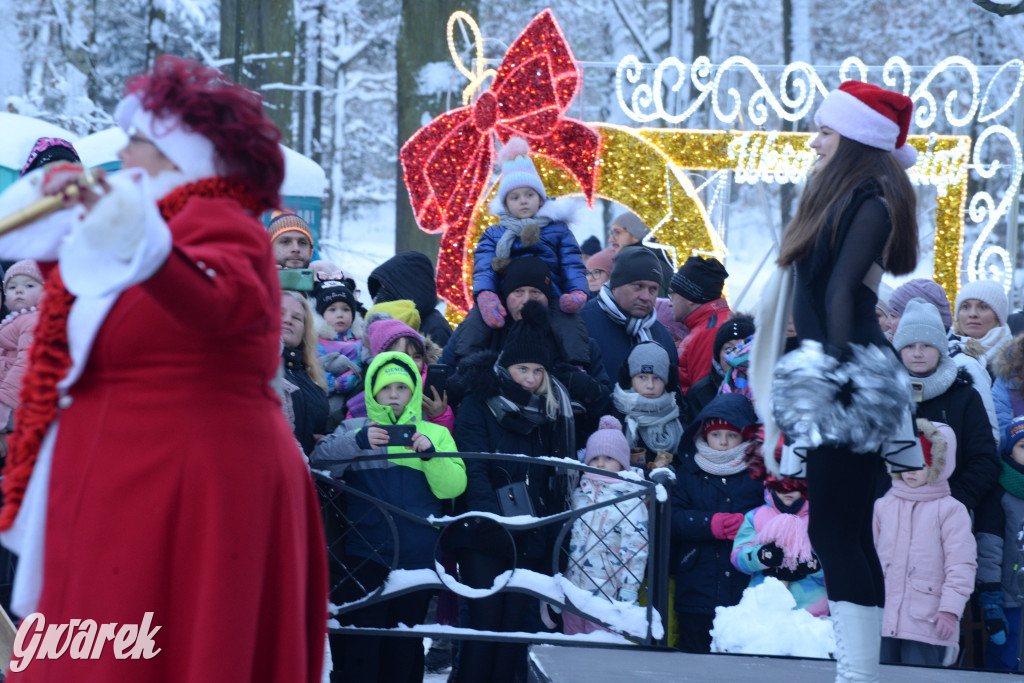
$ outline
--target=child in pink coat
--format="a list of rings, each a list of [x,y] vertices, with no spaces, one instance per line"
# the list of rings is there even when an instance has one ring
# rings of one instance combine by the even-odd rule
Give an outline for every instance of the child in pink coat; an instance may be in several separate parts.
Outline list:
[[[4,439],[13,426],[12,418],[14,410],[17,406],[21,379],[27,364],[28,354],[33,338],[33,333],[38,317],[37,306],[42,295],[43,279],[35,260],[23,260],[15,263],[8,269],[3,279],[4,302],[11,312],[0,322],[0,431]]]
[[[893,474],[893,487],[875,503],[873,519],[875,545],[885,578],[885,602],[882,631],[881,662],[931,666],[947,666],[955,660],[958,650],[959,620],[974,588],[977,563],[977,550],[967,509],[950,495],[948,479],[955,466],[956,439],[949,425],[917,419],[927,466],[923,469]]]

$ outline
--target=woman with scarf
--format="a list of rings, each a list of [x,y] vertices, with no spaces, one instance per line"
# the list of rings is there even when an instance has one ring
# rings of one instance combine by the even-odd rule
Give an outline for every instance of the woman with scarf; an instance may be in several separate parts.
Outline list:
[[[521,319],[513,324],[499,355],[486,351],[463,361],[463,368],[473,374],[476,391],[460,404],[455,423],[455,439],[461,453],[506,453],[537,457],[576,457],[572,410],[566,390],[552,375],[554,340],[543,305],[530,301],[523,306]],[[566,510],[571,492],[565,477],[549,465],[517,461],[465,458],[468,480],[463,502],[466,509],[498,515],[532,514],[542,518]],[[551,525],[513,533],[515,552],[506,532],[495,523],[480,523],[480,516],[455,524],[451,532],[462,583],[475,588],[490,588],[496,576],[515,567],[550,574],[553,543],[559,529]],[[465,640],[460,648],[459,679],[470,681],[513,681],[525,662],[527,645]],[[532,600],[523,593],[506,591],[487,597],[468,600],[469,627],[491,631],[520,631],[526,628],[526,614]],[[502,508],[498,496],[499,488],[525,486],[527,498],[517,512]]]
[[[326,561],[318,501],[308,470],[287,424],[271,382],[279,369],[281,342],[280,289],[271,247],[258,215],[278,205],[284,166],[278,131],[263,112],[260,97],[197,62],[162,55],[149,72],[132,78],[114,116],[129,140],[119,154],[124,168],[88,187],[80,165],[51,165],[27,175],[0,198],[0,216],[37,201],[41,194],[63,197],[67,208],[0,238],[0,257],[37,259],[47,280],[4,475],[3,541],[21,556],[12,608],[21,615],[40,612],[48,623],[148,624],[156,657],[116,659],[117,647],[96,647],[97,660],[65,657],[30,662],[33,680],[201,681],[320,681],[325,636]]]
[[[857,81],[847,81],[824,99],[814,118],[820,129],[810,146],[819,155],[792,220],[784,231],[777,263],[781,271],[766,293],[754,353],[751,389],[766,422],[772,416],[792,447],[784,451],[781,469],[768,457],[774,475],[806,476],[810,500],[809,536],[828,578],[827,591],[836,634],[837,681],[877,681],[880,639],[878,624],[884,589],[882,573],[874,547],[871,524],[881,454],[902,469],[920,468],[924,462],[910,423],[910,384],[874,314],[882,272],[899,275],[911,272],[917,264],[918,242],[915,195],[906,171],[914,162],[916,151],[906,142],[913,106],[909,97]],[[777,366],[767,348],[781,349],[790,306],[802,348],[787,354]],[[774,424],[766,424],[766,442],[775,443]],[[901,427],[910,435],[891,448]]]
[[[683,430],[679,405],[677,401],[678,375],[670,372],[669,354],[656,342],[641,342],[632,349],[619,371],[619,379],[613,391],[612,399],[616,415],[624,424],[626,439],[631,451],[633,464],[652,466],[657,461],[659,467],[670,462],[679,445]]]

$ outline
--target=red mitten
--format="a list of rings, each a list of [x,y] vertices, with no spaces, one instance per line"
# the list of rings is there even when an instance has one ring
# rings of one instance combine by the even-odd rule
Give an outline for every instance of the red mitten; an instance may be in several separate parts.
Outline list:
[[[573,314],[579,312],[587,302],[587,293],[581,290],[574,290],[574,291],[562,294],[559,301],[559,306],[562,311],[568,314]]]
[[[959,622],[958,617],[952,613],[939,611],[937,615],[936,620],[936,634],[939,639],[944,640],[948,640],[952,638],[956,632]]]
[[[482,317],[485,323],[490,327],[496,329],[500,328],[504,326],[507,312],[496,293],[489,291],[484,291],[479,294],[477,298],[477,304]]]
[[[740,528],[744,520],[744,515],[741,513],[717,513],[712,515],[710,523],[712,535],[717,539],[728,540],[734,539]]]

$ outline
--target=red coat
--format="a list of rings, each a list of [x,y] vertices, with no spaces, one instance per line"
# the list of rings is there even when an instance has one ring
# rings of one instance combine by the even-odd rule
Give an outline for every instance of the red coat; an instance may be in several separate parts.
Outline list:
[[[317,498],[309,473],[269,383],[280,361],[280,292],[269,240],[261,225],[231,200],[193,198],[169,224],[174,244],[168,260],[152,278],[123,292],[99,331],[83,375],[69,390],[71,404],[61,410],[48,507],[43,590],[38,607],[49,625],[77,619],[136,624],[150,611],[160,653],[150,660],[116,660],[109,642],[100,661],[60,659],[31,662],[22,679],[56,681],[180,682],[267,681],[286,683],[319,681],[323,655],[327,597],[325,547]]]
[[[710,372],[715,337],[718,329],[733,315],[725,299],[720,298],[702,305],[690,314],[683,322],[690,331],[681,344],[679,359],[679,372],[681,391],[685,393],[694,384]]]

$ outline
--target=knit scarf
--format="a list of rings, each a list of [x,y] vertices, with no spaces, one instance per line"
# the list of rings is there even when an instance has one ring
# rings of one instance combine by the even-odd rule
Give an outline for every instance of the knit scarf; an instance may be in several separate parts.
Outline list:
[[[903,481],[898,479],[894,479],[890,490],[890,494],[898,498],[915,502],[924,502],[939,499],[951,495],[948,479],[933,483],[927,483],[915,488],[909,486]]]
[[[711,448],[707,443],[704,438],[700,437],[696,441],[697,452],[694,457],[696,464],[706,473],[718,476],[728,476],[736,474],[746,469],[746,451],[750,445],[748,441],[729,449],[721,451]]]
[[[626,428],[626,438],[630,447],[635,447],[639,444],[638,437],[652,450],[675,452],[683,432],[682,426],[679,420],[679,411],[674,392],[667,392],[656,398],[647,398],[632,390],[625,390],[616,383],[612,396],[616,409],[625,416]]]
[[[608,282],[598,292],[598,304],[609,318],[617,324],[625,327],[627,332],[636,344],[642,341],[652,341],[652,337],[649,331],[652,325],[657,321],[655,309],[643,318],[637,318],[626,315],[615,300]]]
[[[956,378],[958,367],[950,356],[942,355],[934,373],[926,377],[911,377],[911,382],[923,384],[923,400],[929,400],[945,393],[952,385]]]
[[[740,344],[726,354],[726,360],[729,366],[723,374],[723,380],[719,386],[718,393],[739,393],[752,401],[752,395],[748,378],[749,358],[753,343],[753,335],[750,335]]]
[[[550,217],[538,215],[522,219],[517,218],[506,212],[501,212],[499,216],[501,227],[505,230],[495,247],[495,257],[502,259],[510,259],[512,246],[516,238],[521,238],[524,228],[531,224],[535,224],[539,230],[545,227],[553,221]]]
[[[15,410],[15,428],[8,440],[9,448],[0,486],[3,496],[3,506],[0,510],[0,531],[7,531],[15,520],[37,458],[42,441],[57,414],[59,394],[57,384],[66,374],[71,365],[67,333],[67,319],[76,297],[63,286],[58,267],[54,267],[46,278],[39,308],[39,317],[29,353],[29,360],[19,394],[19,404]],[[239,183],[223,178],[208,178],[176,188],[157,202],[162,217],[167,223],[183,209],[190,198],[197,197],[234,199],[253,215],[259,215],[266,207]]]
[[[1001,462],[1002,471],[999,478],[999,483],[1002,488],[1012,495],[1020,499],[1024,499],[1024,468],[1017,467],[1003,459]]]

